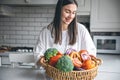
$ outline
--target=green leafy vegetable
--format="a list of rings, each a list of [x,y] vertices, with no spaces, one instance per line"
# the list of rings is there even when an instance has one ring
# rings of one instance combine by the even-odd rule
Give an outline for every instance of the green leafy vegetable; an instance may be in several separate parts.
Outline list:
[[[61,71],[65,72],[69,72],[73,70],[74,66],[70,57],[66,55],[64,56],[62,56],[58,61],[56,65],[56,68],[60,70]]]
[[[57,55],[58,51],[56,48],[49,48],[45,51],[44,55],[46,60],[49,61],[50,58]]]

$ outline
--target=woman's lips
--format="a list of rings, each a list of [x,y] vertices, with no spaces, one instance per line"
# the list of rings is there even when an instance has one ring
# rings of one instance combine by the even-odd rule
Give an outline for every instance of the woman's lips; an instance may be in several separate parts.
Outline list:
[[[66,18],[66,22],[71,22],[71,19]]]

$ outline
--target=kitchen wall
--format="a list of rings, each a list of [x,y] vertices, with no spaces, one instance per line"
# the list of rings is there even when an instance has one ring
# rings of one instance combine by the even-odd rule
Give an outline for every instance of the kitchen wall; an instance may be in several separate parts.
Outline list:
[[[13,16],[9,17],[0,17],[0,45],[18,46],[34,46],[38,37],[40,31],[42,27],[46,26],[51,22],[54,15],[54,7],[14,7],[12,8]]]
[[[54,16],[54,14],[55,6],[38,6],[40,7],[31,6],[33,7],[29,6],[21,6],[23,7],[18,6],[14,6],[13,8],[12,6],[12,11],[11,11],[13,14],[13,16],[4,17],[0,16],[0,45],[15,46],[25,46],[34,47],[38,38],[39,33],[42,27],[44,27],[48,25],[52,20]],[[81,22],[86,21],[84,22],[88,21],[88,17],[84,18],[84,16],[82,17],[83,16],[78,16],[79,23],[81,20]]]

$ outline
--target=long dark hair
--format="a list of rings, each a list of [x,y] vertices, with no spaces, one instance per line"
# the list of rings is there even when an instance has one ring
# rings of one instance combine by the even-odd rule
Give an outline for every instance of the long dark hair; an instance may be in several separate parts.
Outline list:
[[[63,6],[70,4],[76,4],[77,8],[78,6],[78,5],[76,1],[77,0],[58,0],[56,7],[55,14],[53,21],[53,28],[51,32],[52,32],[52,35],[53,33],[55,38],[54,43],[58,44],[57,43],[61,44],[62,40],[61,42],[62,38],[62,34],[61,19],[61,11]],[[69,40],[69,44],[72,45],[76,42],[77,30],[77,26],[76,15],[75,17],[71,23],[69,24],[68,29]]]

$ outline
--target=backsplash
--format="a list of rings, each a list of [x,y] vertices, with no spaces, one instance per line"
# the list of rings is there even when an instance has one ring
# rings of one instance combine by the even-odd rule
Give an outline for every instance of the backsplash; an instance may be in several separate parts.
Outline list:
[[[0,45],[18,46],[30,46],[34,47],[34,45],[35,45],[40,31],[42,27],[46,26],[51,22],[54,15],[54,7],[13,7],[12,10],[14,14],[13,16],[7,17],[0,17]]]
[[[15,46],[25,46],[34,47],[38,38],[39,33],[42,27],[44,27],[48,25],[52,20],[54,16],[54,12],[55,8],[54,6],[47,6],[31,7],[30,6],[24,7],[26,6],[22,7],[15,6],[12,8],[12,12],[15,14],[13,16],[7,17],[1,17],[0,15],[0,45]],[[82,16],[80,21],[82,22],[82,20],[84,21],[88,21],[86,20],[84,20]],[[80,19],[80,17],[78,18]]]

